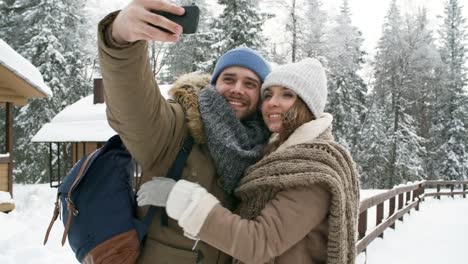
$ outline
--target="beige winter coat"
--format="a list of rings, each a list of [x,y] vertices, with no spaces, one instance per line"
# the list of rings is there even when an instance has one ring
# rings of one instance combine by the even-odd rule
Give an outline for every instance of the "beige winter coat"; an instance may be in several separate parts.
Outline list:
[[[133,156],[143,168],[143,182],[150,180],[154,176],[164,176],[174,160],[186,137],[190,131],[196,142],[189,156],[181,178],[191,181],[197,182],[207,189],[224,204],[226,198],[224,193],[218,184],[218,176],[207,146],[204,142],[202,127],[198,111],[197,91],[208,84],[209,76],[198,76],[192,75],[184,78],[175,84],[176,88],[172,92],[176,101],[166,101],[162,96],[152,73],[149,60],[146,41],[139,41],[129,46],[120,46],[110,38],[110,25],[117,14],[112,14],[101,21],[99,25],[99,56],[102,75],[104,81],[105,97],[108,121],[112,128],[117,131]],[[168,227],[162,227],[160,223],[160,214],[157,213],[152,222],[139,262],[144,263],[175,263],[179,264],[196,263],[200,260],[204,263],[227,263],[231,260],[226,254],[204,243],[198,243],[194,250],[194,241],[184,237],[182,231],[175,220],[169,219]],[[140,209],[139,216],[143,216],[146,210]]]
[[[287,264],[294,263],[336,263],[349,264],[354,263],[355,249],[355,232],[359,194],[357,174],[352,161],[346,151],[333,141],[329,128],[332,118],[328,115],[328,120],[314,121],[315,125],[306,124],[301,127],[273,153],[261,160],[248,171],[236,193],[241,197],[239,216],[217,204],[208,215],[198,235],[201,240],[217,247],[244,263],[258,264],[265,263]],[[282,159],[282,155],[289,157],[296,155],[293,159]],[[305,157],[309,152],[318,157]],[[309,151],[308,147],[317,149]],[[308,141],[308,145],[300,144]]]

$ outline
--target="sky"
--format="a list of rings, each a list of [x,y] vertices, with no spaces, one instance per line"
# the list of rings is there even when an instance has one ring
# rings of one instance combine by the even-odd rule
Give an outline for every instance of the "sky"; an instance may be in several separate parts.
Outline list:
[[[403,222],[397,222],[395,230],[390,229],[384,233],[384,239],[378,238],[371,243],[366,254],[360,254],[357,258],[356,264],[411,264],[415,263],[426,264],[446,263],[457,264],[463,264],[468,263],[466,252],[466,248],[468,233],[468,200],[458,197],[454,199],[447,197],[443,197],[440,201],[429,197],[420,205],[420,211],[412,210],[410,215],[406,214]],[[8,214],[0,213],[0,264],[48,264],[53,263],[78,264],[68,242],[62,247],[60,243],[64,228],[62,221],[58,218],[51,231],[48,243],[44,247],[43,243],[44,235],[52,215],[57,188],[50,188],[48,184],[26,185],[15,184],[13,188],[15,196],[16,209]],[[361,199],[377,194],[382,191],[370,190],[361,190]],[[368,230],[374,227],[372,216],[376,214],[374,210],[369,213]]]

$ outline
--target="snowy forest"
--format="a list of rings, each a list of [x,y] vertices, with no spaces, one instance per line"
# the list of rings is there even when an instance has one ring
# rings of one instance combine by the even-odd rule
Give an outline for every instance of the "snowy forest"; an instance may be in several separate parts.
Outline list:
[[[466,180],[468,172],[468,124],[467,61],[466,48],[467,43],[466,20],[462,13],[463,7],[458,0],[446,0],[442,17],[430,19],[424,7],[410,13],[402,11],[396,0],[389,2],[374,56],[367,61],[361,31],[353,24],[348,0],[342,0],[338,14],[328,14],[320,0],[276,0],[272,1],[234,0],[217,0],[221,10],[214,10],[207,2],[212,0],[178,0],[179,5],[196,3],[203,10],[197,34],[183,36],[177,44],[150,43],[149,53],[153,63],[153,72],[160,83],[170,83],[182,74],[194,71],[211,72],[218,57],[227,50],[240,46],[246,46],[259,50],[274,64],[298,61],[306,57],[317,57],[327,69],[329,92],[328,111],[334,116],[333,130],[336,139],[350,150],[360,171],[362,188],[390,188],[397,184],[426,179]],[[33,100],[25,107],[15,109],[14,131],[15,139],[15,183],[48,182],[49,145],[30,143],[32,136],[66,106],[91,93],[93,78],[99,77],[96,41],[96,24],[89,16],[91,10],[100,0],[0,0],[0,37],[39,69],[55,96],[45,100]],[[271,41],[271,35],[263,31],[265,22],[281,14],[287,18],[286,22],[276,29],[275,34],[283,36],[285,40],[279,44]],[[364,64],[372,70],[363,75]],[[263,5],[277,6],[273,9],[259,8]]]

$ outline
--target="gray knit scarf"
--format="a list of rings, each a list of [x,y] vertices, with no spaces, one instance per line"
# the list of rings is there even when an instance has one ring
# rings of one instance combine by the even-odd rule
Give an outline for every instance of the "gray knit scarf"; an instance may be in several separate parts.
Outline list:
[[[256,113],[253,117],[248,120],[241,121],[235,117],[235,113],[229,105],[225,98],[218,93],[212,85],[201,90],[199,94],[199,108],[203,124],[208,147],[213,158],[217,169],[217,173],[221,176],[222,187],[227,193],[231,194],[237,186],[244,172],[248,167],[256,162],[262,157],[264,146],[267,142],[270,134],[259,113]]]

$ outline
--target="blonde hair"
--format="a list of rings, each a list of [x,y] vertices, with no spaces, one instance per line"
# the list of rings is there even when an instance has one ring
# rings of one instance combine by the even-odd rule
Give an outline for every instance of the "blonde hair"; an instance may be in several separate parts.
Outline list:
[[[312,112],[301,98],[297,97],[296,101],[294,103],[288,111],[284,115],[282,125],[282,130],[279,134],[278,139],[268,144],[265,150],[265,154],[268,154],[276,150],[280,145],[286,141],[297,128],[303,124],[311,121],[316,119]]]

